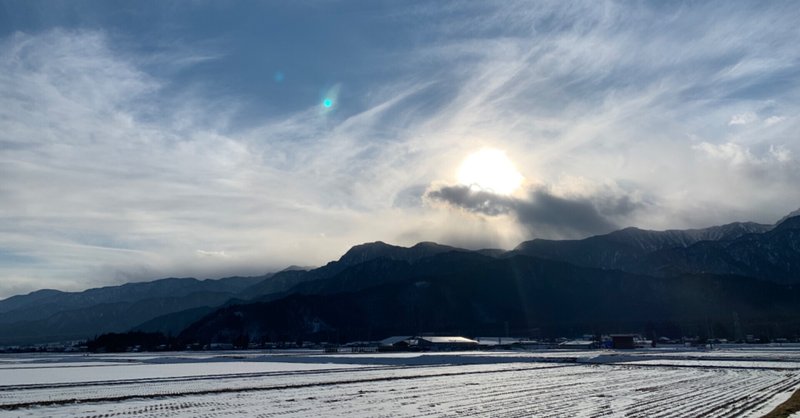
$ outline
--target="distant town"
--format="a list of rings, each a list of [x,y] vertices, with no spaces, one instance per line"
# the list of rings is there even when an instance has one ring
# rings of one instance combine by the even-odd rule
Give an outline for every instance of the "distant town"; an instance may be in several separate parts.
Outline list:
[[[473,337],[432,335],[394,336],[375,341],[355,341],[339,344],[325,342],[297,341],[265,342],[237,341],[232,343],[182,344],[176,339],[157,333],[130,332],[105,334],[91,340],[81,340],[41,344],[0,346],[0,353],[48,352],[83,353],[139,352],[160,351],[208,351],[231,350],[319,350],[325,353],[354,353],[491,350],[589,350],[612,349],[642,349],[660,347],[688,347],[700,349],[711,349],[719,345],[752,344],[785,344],[800,343],[800,338],[770,338],[747,335],[741,340],[694,337],[647,339],[638,334],[581,335],[576,338],[537,339],[510,337]]]

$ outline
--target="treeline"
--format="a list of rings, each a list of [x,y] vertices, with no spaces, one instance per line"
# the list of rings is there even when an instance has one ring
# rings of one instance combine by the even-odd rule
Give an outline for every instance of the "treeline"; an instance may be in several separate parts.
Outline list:
[[[165,335],[159,332],[127,332],[125,333],[113,333],[103,334],[91,340],[87,341],[87,349],[91,352],[118,352],[135,351],[147,351],[170,350],[183,349],[177,338]]]
[[[150,332],[133,331],[124,333],[109,333],[100,335],[95,338],[88,341],[86,345],[89,352],[102,353],[106,353],[140,351],[177,351],[191,349],[200,349],[207,348],[207,344],[205,345],[178,337],[174,337],[170,335],[166,335],[160,332]],[[242,349],[248,347],[250,340],[249,335],[243,334],[231,340],[230,343],[231,348]]]

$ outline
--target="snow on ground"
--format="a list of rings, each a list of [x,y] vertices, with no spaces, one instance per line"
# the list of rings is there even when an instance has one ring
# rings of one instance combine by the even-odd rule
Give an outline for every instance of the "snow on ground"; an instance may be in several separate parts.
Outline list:
[[[266,417],[312,415],[362,417],[391,416],[627,416],[639,417],[730,416],[760,416],[778,405],[800,386],[800,348],[793,347],[770,350],[734,348],[703,351],[687,349],[568,351],[353,354],[324,354],[317,352],[150,353],[115,355],[0,355],[0,417],[34,416],[93,417],[110,416],[179,417],[243,416]]]
[[[0,368],[0,380],[3,386],[89,382],[102,382],[128,380],[209,377],[214,377],[230,375],[237,376],[245,374],[260,374],[272,372],[282,372],[345,368],[352,368],[352,366],[335,364],[260,362],[248,362],[236,361],[216,362],[185,362],[161,364],[139,363],[90,365],[75,366],[71,365],[61,368],[57,368],[49,364],[44,367],[38,368],[27,366],[19,368]]]

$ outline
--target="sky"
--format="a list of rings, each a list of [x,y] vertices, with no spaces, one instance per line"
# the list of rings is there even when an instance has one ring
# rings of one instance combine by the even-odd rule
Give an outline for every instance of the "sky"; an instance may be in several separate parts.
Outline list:
[[[800,10],[795,2],[497,1],[242,1],[0,1],[0,298],[43,288],[71,290],[172,276],[215,277],[262,274],[292,265],[315,266],[337,258],[353,245],[377,240],[399,245],[430,241],[470,248],[512,248],[526,239],[577,239],[632,225],[648,229],[695,228],[740,221],[772,223],[800,206]]]

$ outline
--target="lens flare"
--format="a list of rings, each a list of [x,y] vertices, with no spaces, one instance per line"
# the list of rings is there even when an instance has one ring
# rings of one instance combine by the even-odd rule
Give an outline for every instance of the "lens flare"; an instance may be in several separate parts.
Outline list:
[[[321,116],[331,114],[340,106],[339,99],[341,84],[339,83],[326,88],[320,92],[318,104]]]

